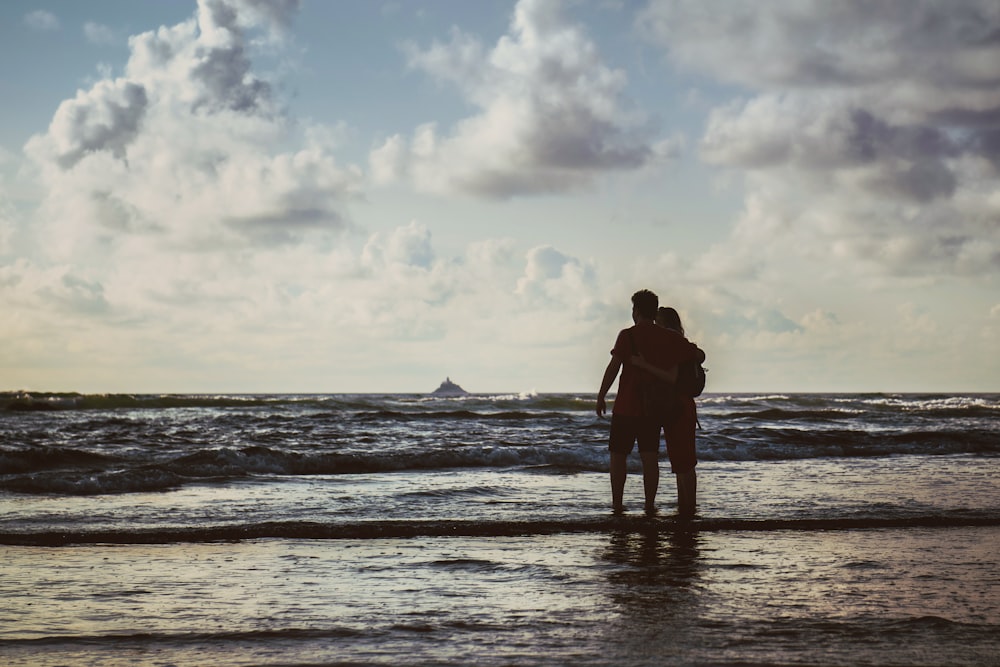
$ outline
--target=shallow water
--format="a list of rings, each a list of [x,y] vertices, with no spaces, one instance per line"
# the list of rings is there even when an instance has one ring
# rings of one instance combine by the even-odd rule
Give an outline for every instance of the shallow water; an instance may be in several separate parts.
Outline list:
[[[9,665],[104,664],[248,665],[309,663],[542,665],[557,664],[846,664],[987,665],[1000,654],[1000,571],[995,545],[1000,535],[997,527],[964,528],[746,532],[627,531],[518,537],[357,540],[262,540],[222,544],[84,546],[71,548],[3,547],[5,574],[0,592],[7,604],[0,614],[0,653]]]
[[[996,664],[1000,651],[1000,485],[1000,396],[707,396],[701,403],[699,518],[686,524],[675,519],[674,481],[664,460],[657,516],[644,517],[638,461],[632,460],[624,517],[610,513],[606,444],[608,424],[592,415],[592,395],[480,396],[446,400],[407,396],[0,396],[0,491],[0,665],[265,665],[342,664],[625,665],[967,665]]]
[[[94,531],[121,533],[120,541],[129,542],[141,531],[198,529],[210,537],[214,528],[313,523],[326,527],[376,527],[388,520],[412,523],[450,521],[493,523],[581,522],[607,516],[609,505],[607,473],[554,473],[546,469],[461,469],[349,475],[257,478],[220,483],[189,484],[179,489],[155,492],[74,497],[47,495],[14,495],[0,499],[0,536],[41,531],[78,535]],[[959,454],[955,456],[905,456],[869,459],[815,459],[786,461],[706,462],[699,465],[699,513],[706,519],[744,521],[781,520],[874,520],[931,518],[940,523],[1000,517],[1000,469],[995,458]],[[664,516],[670,515],[676,504],[674,480],[664,466],[658,503]],[[637,510],[644,505],[636,461],[626,484],[626,505]]]

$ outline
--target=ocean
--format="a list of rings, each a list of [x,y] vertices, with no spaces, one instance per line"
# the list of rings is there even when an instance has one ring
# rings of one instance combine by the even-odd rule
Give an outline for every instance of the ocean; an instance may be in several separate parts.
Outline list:
[[[607,448],[609,421],[596,417],[593,394],[351,395],[95,395],[0,392],[0,663],[7,665],[626,665],[1000,665],[1000,394],[709,394],[699,398],[699,512],[691,522],[677,519],[675,485],[664,452],[657,514],[645,515],[638,456],[632,453],[623,516],[611,513]]]

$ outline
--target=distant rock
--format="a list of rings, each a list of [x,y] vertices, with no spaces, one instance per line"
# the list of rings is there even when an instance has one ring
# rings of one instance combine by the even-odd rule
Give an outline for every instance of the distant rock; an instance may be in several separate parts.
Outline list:
[[[467,391],[457,384],[452,382],[450,378],[446,378],[432,394],[438,396],[457,396],[468,395]]]

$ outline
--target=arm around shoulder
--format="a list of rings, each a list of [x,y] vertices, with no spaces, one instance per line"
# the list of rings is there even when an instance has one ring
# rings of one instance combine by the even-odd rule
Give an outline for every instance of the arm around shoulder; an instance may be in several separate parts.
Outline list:
[[[639,368],[644,370],[659,379],[669,383],[676,382],[678,371],[677,364],[668,369],[663,369],[649,363],[639,355],[634,355],[631,360],[632,364]]]

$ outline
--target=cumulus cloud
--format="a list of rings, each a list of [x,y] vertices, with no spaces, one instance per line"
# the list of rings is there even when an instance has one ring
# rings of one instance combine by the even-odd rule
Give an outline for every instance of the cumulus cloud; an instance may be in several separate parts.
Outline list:
[[[125,148],[135,139],[148,105],[146,90],[142,85],[123,79],[98,82],[91,90],[78,92],[76,98],[61,104],[50,125],[49,134],[56,162],[64,169],[72,167],[89,153],[105,150],[120,160],[125,158]]]
[[[299,123],[285,114],[274,85],[256,72],[253,61],[260,49],[278,47],[298,2],[253,0],[200,0],[196,13],[184,22],[130,37],[128,61],[116,76],[105,76],[59,104],[46,130],[27,141],[24,173],[40,198],[22,210],[6,204],[0,191],[0,254],[15,253],[15,260],[0,263],[0,299],[17,313],[0,323],[0,337],[19,341],[1,354],[9,367],[70,367],[82,357],[97,365],[156,364],[158,359],[205,368],[215,363],[240,368],[239,352],[202,342],[213,336],[229,341],[242,340],[244,352],[268,340],[294,341],[304,321],[324,323],[328,305],[340,303],[337,282],[364,274],[357,256],[339,247],[345,232],[356,230],[347,207],[361,195],[362,172],[357,167],[340,164],[333,153],[336,129]],[[71,345],[54,332],[74,331]]]
[[[435,257],[431,242],[431,234],[427,227],[414,220],[405,227],[398,228],[387,234],[376,233],[368,242],[362,252],[362,263],[374,270],[383,270],[388,267],[410,267],[423,270],[430,269]]]
[[[336,231],[350,225],[344,204],[358,194],[362,175],[357,168],[340,166],[316,133],[296,138],[287,119],[282,115],[270,83],[253,73],[251,55],[253,35],[283,30],[298,4],[292,1],[234,0],[201,0],[196,15],[183,23],[130,37],[131,54],[121,77],[104,79],[60,104],[46,133],[34,136],[26,147],[50,194],[42,206],[40,223],[63,242],[49,246],[56,254],[86,250],[78,245],[89,239],[100,249],[112,248],[130,235],[144,235],[150,245],[204,250],[294,242],[310,231]]]
[[[596,272],[593,266],[579,259],[565,254],[551,246],[540,246],[532,249],[527,253],[524,273],[518,280],[515,292],[520,296],[533,301],[546,303],[569,304],[578,307],[587,307],[589,297],[596,287]]]
[[[254,68],[255,47],[284,29],[296,3],[240,0],[203,0],[190,20],[130,37],[127,64],[61,102],[46,131],[33,137],[24,148],[44,198],[13,225],[0,210],[0,253],[21,242],[10,230],[27,230],[37,252],[0,265],[0,298],[15,314],[0,320],[0,337],[18,341],[0,352],[5,367],[60,367],[59,384],[67,383],[80,359],[95,367],[158,369],[157,388],[219,387],[220,377],[233,389],[302,387],[303,377],[368,377],[367,367],[407,369],[448,359],[485,377],[503,378],[521,371],[507,361],[513,353],[544,377],[561,377],[552,365],[584,374],[571,359],[554,358],[545,345],[593,340],[596,282],[594,266],[552,247],[526,249],[509,239],[479,239],[445,256],[434,246],[434,221],[414,221],[373,231],[363,238],[348,209],[361,194],[362,174],[358,167],[340,165],[333,154],[342,128],[299,124],[284,115],[276,86]],[[550,326],[552,318],[577,320],[571,334]],[[350,390],[384,388],[384,378],[349,386]],[[408,344],[419,342],[426,361],[415,360]],[[614,162],[613,152],[596,151],[593,160]],[[54,332],[68,331],[74,331],[72,346]],[[378,344],[378,340],[402,342],[402,347]],[[597,79],[580,85],[601,87]]]
[[[988,0],[841,3],[789,0],[767,3],[652,0],[639,21],[646,36],[662,45],[674,62],[750,90],[750,97],[735,100],[711,112],[700,150],[706,161],[748,173],[747,207],[739,223],[738,236],[771,236],[770,247],[781,253],[811,248],[819,255],[834,247],[836,255],[889,273],[982,274],[1000,271],[1000,228],[996,223],[1000,158],[1000,6]]]
[[[417,188],[436,193],[459,192],[490,198],[567,191],[590,183],[596,174],[606,171],[635,169],[658,157],[667,157],[676,149],[673,143],[655,147],[648,142],[646,121],[624,98],[625,73],[605,65],[595,45],[580,26],[568,21],[558,0],[521,0],[515,8],[509,32],[489,50],[476,38],[455,29],[449,43],[436,43],[423,50],[412,44],[406,49],[410,66],[454,87],[478,112],[443,132],[432,122],[417,128],[410,139],[395,134],[371,153],[372,175],[384,182],[410,178]]]
[[[36,10],[25,15],[24,21],[30,28],[41,31],[54,31],[60,29],[60,23],[58,17],[54,14],[46,10]]]

